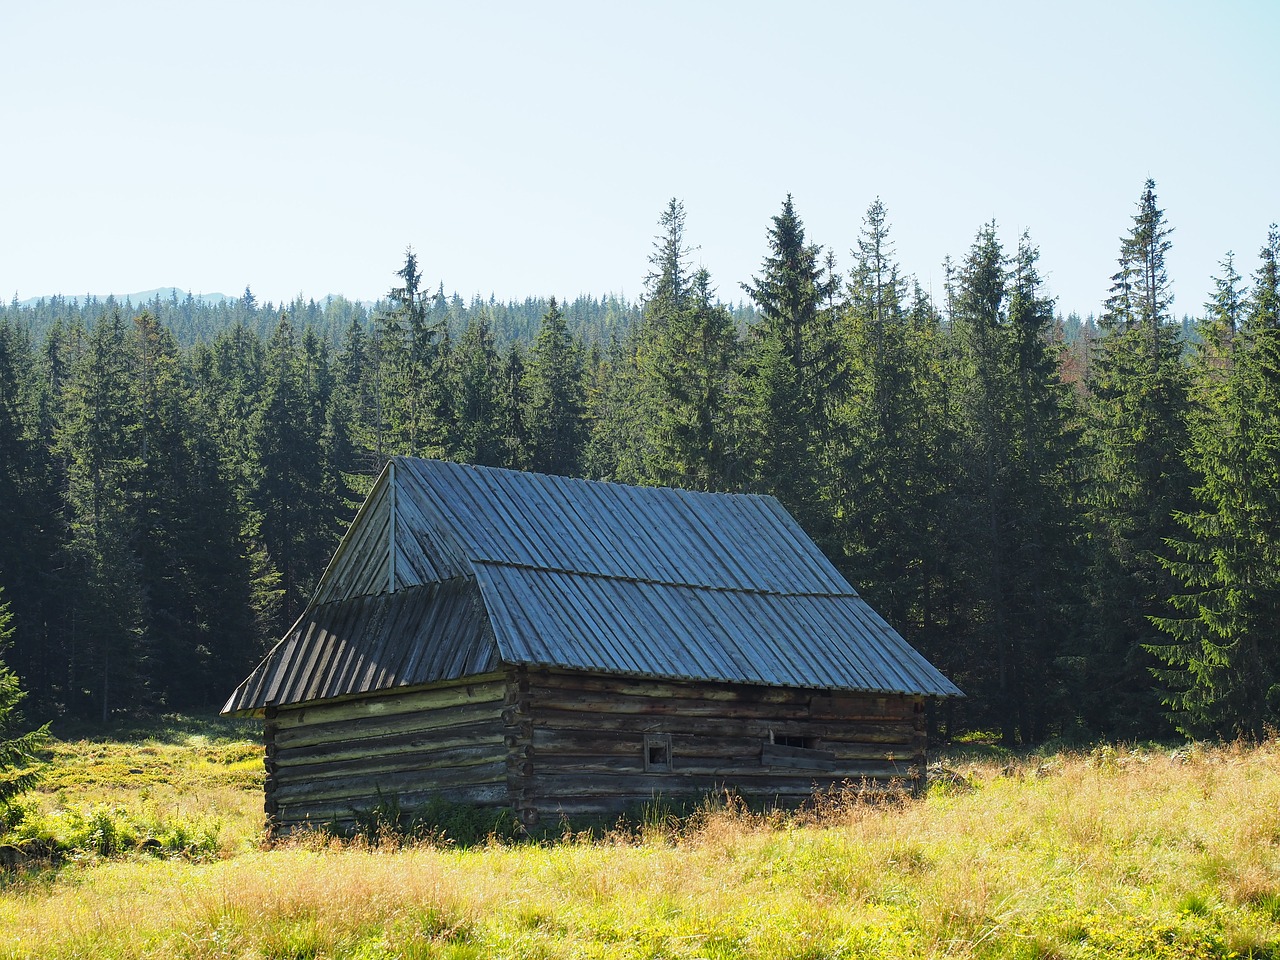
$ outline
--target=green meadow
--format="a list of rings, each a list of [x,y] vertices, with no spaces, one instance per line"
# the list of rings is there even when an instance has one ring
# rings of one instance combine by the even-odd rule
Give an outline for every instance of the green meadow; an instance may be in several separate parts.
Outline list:
[[[1280,744],[1112,748],[1015,756],[977,747],[941,758],[945,768],[925,796],[890,802],[861,802],[854,792],[822,796],[810,810],[755,813],[726,798],[711,798],[695,814],[677,819],[652,810],[635,822],[589,831],[567,822],[558,835],[536,841],[458,843],[445,832],[412,841],[389,836],[343,842],[318,833],[268,847],[261,832],[261,754],[252,724],[170,718],[159,724],[106,737],[63,731],[43,785],[6,813],[5,870],[0,876],[0,957],[65,958],[690,958],[884,958],[911,957],[1110,958],[1280,957]]]

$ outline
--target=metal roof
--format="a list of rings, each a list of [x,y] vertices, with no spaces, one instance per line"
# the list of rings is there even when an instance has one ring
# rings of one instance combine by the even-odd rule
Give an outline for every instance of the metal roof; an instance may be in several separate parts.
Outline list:
[[[340,545],[305,614],[227,702],[223,712],[252,712],[268,707],[472,676],[512,663],[640,676],[955,697],[961,692],[921,656],[864,601],[772,497],[639,487],[400,457],[390,461]]]

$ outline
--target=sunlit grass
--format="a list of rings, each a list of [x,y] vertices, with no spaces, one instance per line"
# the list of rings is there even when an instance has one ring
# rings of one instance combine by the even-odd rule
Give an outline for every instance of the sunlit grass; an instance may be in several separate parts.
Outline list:
[[[321,837],[301,838],[268,850],[251,843],[260,815],[226,807],[224,828],[245,841],[222,846],[216,858],[92,857],[56,870],[11,875],[0,895],[0,957],[378,958],[425,957],[903,958],[908,957],[1280,957],[1280,744],[1251,747],[1115,748],[1017,759],[949,760],[954,775],[919,799],[874,804],[834,795],[803,815],[751,814],[732,803],[712,805],[688,822],[654,823],[593,840],[568,830],[560,842],[471,847],[339,844]],[[197,762],[181,779],[193,794],[237,789],[258,804],[257,787],[205,784]]]
[[[80,737],[75,730],[52,742],[40,785],[5,815],[11,829],[5,840],[22,848],[35,842],[37,850],[57,850],[72,856],[99,853],[111,855],[136,851],[223,855],[256,847],[261,839],[263,770],[262,749],[250,725],[225,721],[197,721],[171,716],[148,727]]]

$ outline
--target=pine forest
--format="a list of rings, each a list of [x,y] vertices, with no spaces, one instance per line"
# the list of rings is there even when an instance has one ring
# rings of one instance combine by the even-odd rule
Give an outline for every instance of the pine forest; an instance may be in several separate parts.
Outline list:
[[[749,278],[714,278],[696,267],[683,204],[674,199],[658,215],[643,297],[501,302],[450,298],[412,251],[388,266],[389,294],[372,306],[339,298],[284,304],[158,296],[146,303],[57,297],[0,306],[0,681],[21,684],[29,720],[111,718],[160,711],[213,711],[299,614],[355,510],[388,456],[404,454],[590,478],[777,496],[869,602],[968,695],[931,708],[930,733],[939,743],[971,731],[992,731],[1007,745],[1108,738],[1255,738],[1280,725],[1280,232],[1260,224],[1256,257],[1224,253],[1211,302],[1176,317],[1165,260],[1175,234],[1148,180],[1131,211],[1116,211],[1116,272],[1097,316],[1061,315],[1047,294],[1034,237],[1004,243],[991,222],[946,267],[945,290],[930,294],[896,258],[890,214],[878,199],[851,230],[847,257],[810,239],[790,196],[761,232],[759,269]]]

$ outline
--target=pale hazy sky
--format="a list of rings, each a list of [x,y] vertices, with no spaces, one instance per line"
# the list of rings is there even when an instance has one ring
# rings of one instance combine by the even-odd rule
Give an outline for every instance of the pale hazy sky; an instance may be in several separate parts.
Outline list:
[[[878,195],[886,203],[901,265],[940,295],[943,257],[962,258],[981,223],[994,218],[1009,250],[1025,228],[1042,249],[1041,266],[1062,309],[1097,311],[1145,178],[1152,177],[1174,233],[1169,261],[1178,312],[1199,313],[1223,254],[1234,249],[1241,274],[1250,275],[1269,223],[1280,218],[1280,1],[1193,2],[766,2],[560,3],[268,2],[0,2],[0,296],[131,292],[163,286],[236,295],[250,284],[260,300],[336,294],[367,300],[386,294],[408,244],[418,252],[428,283],[463,295],[640,294],[659,213],[673,195],[686,204],[688,238],[725,299],[734,300],[765,254],[768,223],[790,191],[812,241],[834,249],[845,267],[867,205]]]

